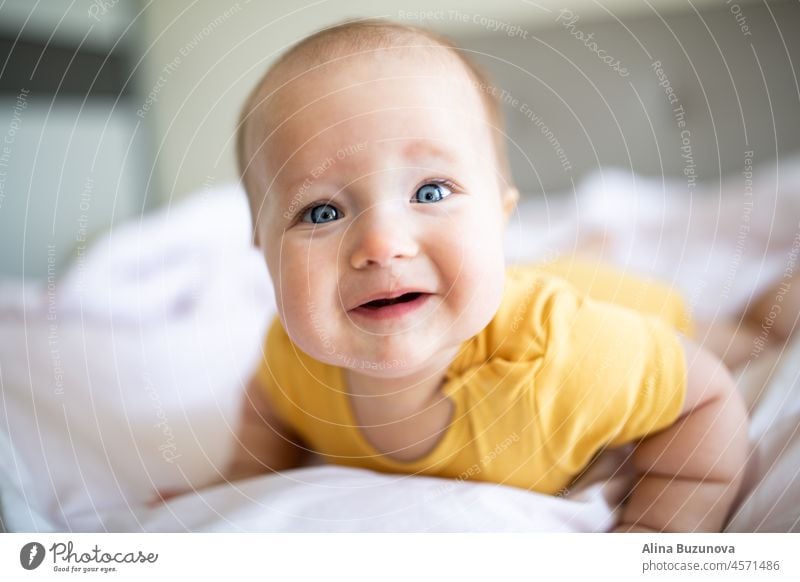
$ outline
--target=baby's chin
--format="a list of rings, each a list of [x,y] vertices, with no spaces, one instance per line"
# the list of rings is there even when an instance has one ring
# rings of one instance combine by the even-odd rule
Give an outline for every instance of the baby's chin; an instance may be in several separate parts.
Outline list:
[[[421,346],[421,342],[410,337],[403,340],[396,338],[392,341],[382,342],[380,338],[373,338],[371,344],[365,348],[353,347],[332,351],[319,346],[310,355],[321,362],[350,370],[357,373],[377,378],[398,378],[410,375],[425,369],[438,362],[447,366],[457,350],[459,345],[449,346]]]
[[[320,353],[317,359],[325,363],[375,377],[388,378],[403,376],[418,369],[428,361],[431,356],[423,357],[411,350],[397,350],[385,351],[349,349],[332,353]]]

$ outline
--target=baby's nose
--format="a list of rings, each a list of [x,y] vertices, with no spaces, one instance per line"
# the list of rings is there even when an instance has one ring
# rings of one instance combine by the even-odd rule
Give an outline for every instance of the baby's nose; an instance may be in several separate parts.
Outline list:
[[[396,210],[387,205],[383,207],[374,207],[362,213],[354,222],[351,228],[353,240],[350,261],[352,268],[361,269],[372,267],[387,267],[395,260],[412,258],[418,254],[419,248],[415,238],[413,226],[401,210]]]

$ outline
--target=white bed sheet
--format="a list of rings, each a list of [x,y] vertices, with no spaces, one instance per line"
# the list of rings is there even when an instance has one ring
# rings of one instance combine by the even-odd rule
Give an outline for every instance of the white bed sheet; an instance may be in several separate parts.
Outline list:
[[[6,528],[15,530],[148,531],[603,531],[613,522],[613,508],[628,484],[623,474],[607,479],[621,452],[606,456],[567,497],[549,497],[501,486],[372,473],[337,467],[312,467],[205,490],[229,454],[240,392],[260,354],[260,339],[275,306],[263,261],[249,245],[249,218],[243,194],[234,186],[201,193],[100,240],[54,287],[6,282],[0,286],[0,386],[2,393],[0,456],[0,500]],[[734,312],[759,290],[781,275],[798,231],[800,212],[800,162],[784,162],[780,178],[770,181],[770,167],[761,167],[759,205],[749,213],[747,238],[741,244],[742,200],[739,178],[732,178],[718,191],[681,195],[681,183],[666,184],[611,170],[584,182],[576,192],[524,202],[509,231],[508,254],[511,261],[537,260],[593,244],[598,255],[628,270],[663,277],[684,291],[696,316],[717,317]],[[754,403],[751,433],[754,451],[742,504],[728,527],[733,531],[785,531],[798,528],[800,450],[798,376],[799,343],[788,356],[754,361],[739,382]],[[195,488],[197,492],[158,507],[147,506],[155,489]]]

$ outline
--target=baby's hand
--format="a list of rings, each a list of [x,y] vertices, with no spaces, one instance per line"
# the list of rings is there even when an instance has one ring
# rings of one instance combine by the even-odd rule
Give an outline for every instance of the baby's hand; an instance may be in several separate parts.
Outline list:
[[[703,532],[717,532],[722,529],[740,486],[747,455],[747,419],[744,405],[726,368],[716,357],[689,341],[683,340],[687,365],[686,399],[679,419],[670,427],[644,440],[633,454],[633,465],[642,474],[623,512],[621,523],[612,531]]]
[[[620,523],[609,533],[660,533],[660,531],[651,529],[641,525],[634,525],[626,523]]]
[[[154,497],[149,501],[145,504],[149,507],[156,507],[171,498],[173,498],[188,492],[184,490],[174,489],[163,489],[161,490],[156,490]]]

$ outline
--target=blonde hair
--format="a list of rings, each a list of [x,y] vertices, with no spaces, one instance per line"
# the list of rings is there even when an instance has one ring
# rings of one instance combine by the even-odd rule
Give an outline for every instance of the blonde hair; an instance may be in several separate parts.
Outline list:
[[[501,105],[486,73],[449,39],[423,28],[379,19],[348,21],[320,31],[302,40],[293,46],[276,61],[261,78],[244,103],[237,128],[236,151],[238,169],[252,208],[254,222],[256,217],[256,202],[263,193],[267,179],[262,164],[253,163],[263,145],[266,105],[277,93],[268,81],[281,69],[297,65],[303,65],[302,69],[307,70],[314,66],[348,54],[384,48],[402,47],[411,40],[422,38],[432,42],[433,46],[448,49],[465,67],[481,96],[492,131],[499,177],[507,185],[511,185],[511,176],[507,159]]]

